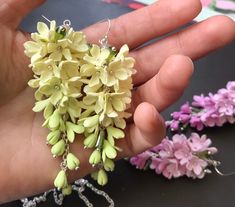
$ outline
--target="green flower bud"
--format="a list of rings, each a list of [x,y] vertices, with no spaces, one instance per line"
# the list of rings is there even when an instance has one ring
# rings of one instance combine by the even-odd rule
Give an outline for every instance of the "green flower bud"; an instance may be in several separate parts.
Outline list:
[[[73,130],[69,128],[67,128],[67,137],[70,143],[73,143],[75,138],[75,134]]]
[[[91,134],[85,138],[84,142],[84,146],[88,148],[93,148],[96,144],[97,140],[97,136],[98,137],[96,133],[92,133],[94,134]]]
[[[67,155],[67,165],[68,169],[73,170],[75,170],[79,168],[80,162],[79,160],[74,154],[70,153]]]
[[[60,128],[59,126],[60,131],[66,131],[65,121],[64,123],[63,119],[60,119]]]
[[[63,139],[62,139],[54,145],[51,149],[51,153],[55,156],[60,156],[64,153],[65,149],[65,143]]]
[[[111,136],[117,139],[124,138],[125,136],[124,132],[120,129],[110,126],[107,128],[108,137],[109,136]]]
[[[112,159],[116,158],[117,154],[116,150],[106,139],[104,142],[102,154],[102,158],[105,163],[106,156],[107,157],[109,158]]]
[[[73,186],[69,185],[68,186],[62,189],[62,194],[65,196],[71,195],[72,191],[72,187]]]
[[[55,131],[50,132],[47,137],[47,142],[51,145],[55,145],[58,141],[60,137],[61,132],[59,130],[55,130]]]
[[[47,119],[53,114],[53,109],[54,109],[53,105],[49,103],[46,107],[44,111],[44,118]]]
[[[124,129],[126,126],[126,121],[122,118],[114,118],[114,122],[116,127],[119,128]]]
[[[55,187],[59,189],[59,190],[67,187],[68,183],[67,182],[67,176],[65,171],[63,170],[61,170],[58,174],[54,181],[54,183]]]
[[[93,115],[95,116],[89,117],[85,120],[83,124],[85,128],[86,126],[87,128],[90,127],[92,127],[98,124],[99,116],[97,115]]]
[[[90,177],[97,181],[98,175],[98,171],[94,171],[96,172],[92,172],[90,175],[92,176]]]
[[[103,186],[107,184],[108,180],[107,173],[102,169],[101,168],[98,172],[97,180],[98,184]]]
[[[50,129],[54,129],[58,128],[60,124],[61,116],[58,110],[55,110],[51,117],[49,119],[48,125]]]
[[[101,152],[100,151],[96,149],[96,151],[95,149],[91,155],[90,154],[89,163],[92,165],[96,165],[101,162]]]
[[[104,164],[103,162],[104,166],[104,169],[107,171],[113,171],[115,166],[114,162],[110,159],[108,158],[106,158]]]

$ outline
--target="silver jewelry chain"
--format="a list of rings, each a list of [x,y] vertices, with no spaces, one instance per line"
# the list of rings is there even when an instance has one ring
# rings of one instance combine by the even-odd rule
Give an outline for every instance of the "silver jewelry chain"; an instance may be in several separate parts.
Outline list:
[[[115,206],[114,202],[110,197],[108,194],[103,191],[96,188],[90,183],[86,180],[84,179],[80,179],[76,181],[75,182],[72,186],[73,191],[77,192],[80,199],[85,203],[87,207],[92,207],[94,206],[83,193],[86,189],[87,188],[91,189],[93,192],[105,198],[109,205],[108,207],[113,207]],[[52,189],[42,194],[41,196],[35,197],[31,200],[27,198],[21,199],[22,204],[23,202],[23,207],[35,207],[39,204],[47,201],[47,196],[52,193],[54,198],[55,203],[60,206],[62,206],[64,198],[64,196],[60,191],[59,193],[56,189]]]

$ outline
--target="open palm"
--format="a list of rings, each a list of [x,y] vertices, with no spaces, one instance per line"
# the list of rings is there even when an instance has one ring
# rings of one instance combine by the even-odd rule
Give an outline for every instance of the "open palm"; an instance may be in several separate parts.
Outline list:
[[[27,87],[27,83],[32,75],[28,67],[29,61],[23,53],[23,43],[29,39],[29,35],[18,30],[17,28],[22,18],[34,8],[41,4],[43,0],[0,0],[0,23],[1,27],[0,40],[0,128],[0,202],[8,201],[43,191],[50,188],[57,173],[60,160],[52,158],[49,147],[45,143],[45,138],[47,134],[47,130],[41,127],[43,119],[41,114],[35,114],[32,110],[35,101],[32,90]],[[133,93],[132,111],[134,115],[134,121],[127,126],[125,140],[121,140],[118,144],[123,150],[119,157],[123,157],[133,155],[159,143],[165,132],[164,123],[158,112],[163,110],[174,102],[181,95],[189,80],[193,70],[191,59],[198,58],[234,40],[235,36],[235,25],[233,21],[224,17],[215,17],[194,25],[180,32],[170,36],[150,45],[131,52],[131,56],[136,58],[136,68],[138,72],[134,77],[134,82],[136,89]],[[182,1],[178,0],[164,0],[145,8],[120,17],[112,21],[112,29],[110,33],[110,43],[118,48],[126,42],[132,50],[152,39],[172,31],[190,21],[200,12],[201,6],[199,0]],[[71,174],[71,180],[81,177],[91,172],[92,168],[88,164],[89,151],[83,149],[81,140],[77,139],[71,150],[81,159],[81,170]],[[90,42],[97,42],[103,34],[107,26],[105,23],[92,26],[84,30]]]

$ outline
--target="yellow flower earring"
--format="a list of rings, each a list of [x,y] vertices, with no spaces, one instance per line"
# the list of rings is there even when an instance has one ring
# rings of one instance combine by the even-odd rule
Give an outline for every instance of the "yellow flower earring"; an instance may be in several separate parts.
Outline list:
[[[88,44],[86,40],[86,36],[81,32],[74,31],[69,20],[65,20],[63,25],[57,27],[55,21],[50,21],[49,27],[43,22],[37,23],[37,32],[31,34],[32,40],[25,43],[25,54],[32,59],[29,66],[32,70],[34,74],[34,78],[28,82],[30,87],[36,89],[35,94],[36,103],[33,109],[34,112],[42,112],[45,119],[43,126],[50,130],[47,137],[47,144],[51,146],[51,152],[54,157],[62,157],[62,161],[60,165],[60,169],[54,183],[55,187],[61,190],[66,195],[71,192],[71,187],[68,182],[67,177],[68,170],[78,170],[80,166],[79,158],[74,155],[70,150],[70,145],[77,139],[83,139],[84,147],[92,149],[92,152],[89,158],[89,163],[98,170],[91,175],[101,185],[105,185],[108,181],[106,172],[114,170],[114,160],[121,149],[116,146],[116,140],[124,138],[125,136],[124,130],[126,126],[126,119],[132,115],[125,111],[130,107],[131,100],[132,80],[132,76],[135,72],[134,67],[135,59],[128,57],[129,49],[126,44],[118,51],[113,47],[109,46],[108,41],[108,37],[111,27],[111,21],[108,20],[109,25],[108,30],[104,38],[100,40],[99,44]]]

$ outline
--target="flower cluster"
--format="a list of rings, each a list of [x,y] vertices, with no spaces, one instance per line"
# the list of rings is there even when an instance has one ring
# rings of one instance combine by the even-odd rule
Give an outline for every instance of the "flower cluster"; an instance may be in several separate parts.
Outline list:
[[[172,131],[183,130],[188,126],[195,128],[200,131],[205,127],[221,126],[228,122],[229,123],[235,123],[235,81],[230,81],[232,82],[228,82],[226,88],[221,89],[215,94],[209,93],[209,96],[200,95],[202,96],[194,96],[194,100],[192,104],[187,103],[182,106],[179,111],[171,114],[172,120],[167,122],[167,125]]]
[[[190,137],[188,138],[184,135],[175,134],[171,140],[167,138],[163,139],[161,143],[157,146],[138,155],[130,159],[131,164],[135,165],[139,169],[144,169],[148,167],[154,170],[157,174],[161,174],[169,179],[173,178],[177,178],[183,176],[194,178],[203,178],[206,173],[210,173],[208,166],[214,163],[211,159],[211,155],[215,154],[218,150],[214,147],[210,147],[212,141],[204,135],[200,137],[197,133],[192,133]]]
[[[79,168],[80,162],[78,158],[71,152],[69,147],[74,141],[77,134],[84,134],[84,147],[94,149],[89,159],[90,164],[99,167],[95,177],[99,184],[103,185],[107,183],[107,176],[106,171],[114,171],[114,166],[113,159],[116,158],[119,148],[115,146],[115,139],[125,138],[124,129],[126,125],[125,119],[131,116],[126,110],[129,106],[131,101],[132,75],[135,71],[133,68],[135,62],[133,58],[127,56],[129,52],[129,48],[125,44],[118,52],[113,48],[105,48],[98,45],[91,45],[87,43],[85,35],[81,32],[76,32],[67,24],[57,27],[55,21],[51,21],[49,29],[45,23],[39,22],[37,26],[38,32],[31,35],[32,41],[25,42],[25,54],[32,59],[30,65],[34,74],[34,78],[28,82],[29,86],[37,90],[35,93],[36,103],[32,111],[39,112],[43,111],[45,120],[43,126],[48,128],[50,132],[47,137],[47,143],[52,146],[51,151],[54,157],[62,156],[61,170],[58,174],[54,183],[57,188],[62,189],[65,194],[71,191],[71,186],[68,185],[66,169],[75,170]]]

